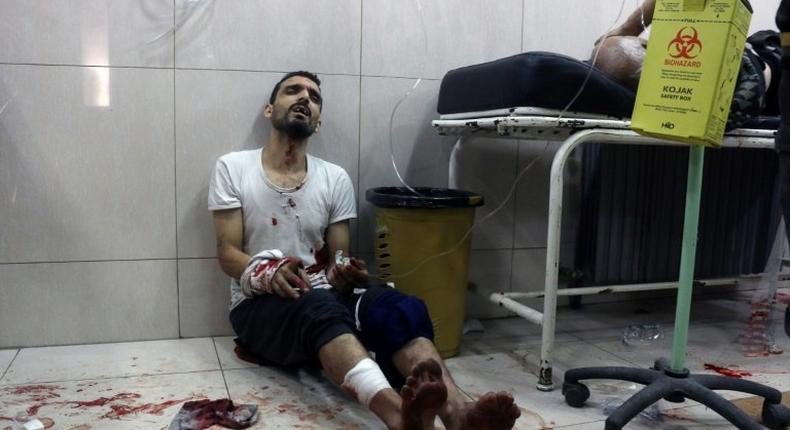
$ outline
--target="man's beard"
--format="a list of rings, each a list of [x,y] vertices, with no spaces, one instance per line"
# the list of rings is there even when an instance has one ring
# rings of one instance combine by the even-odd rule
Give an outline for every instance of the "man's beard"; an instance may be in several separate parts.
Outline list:
[[[316,127],[309,122],[309,117],[306,121],[296,120],[292,120],[288,118],[289,110],[285,115],[273,119],[272,124],[275,129],[283,133],[293,140],[302,140],[311,136],[315,131]]]

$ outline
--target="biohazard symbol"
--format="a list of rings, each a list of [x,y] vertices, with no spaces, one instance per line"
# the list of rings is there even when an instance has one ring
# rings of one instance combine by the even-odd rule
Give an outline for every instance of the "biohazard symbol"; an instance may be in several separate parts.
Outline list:
[[[696,58],[699,53],[702,49],[702,43],[698,37],[698,31],[692,27],[683,27],[678,32],[676,36],[668,45],[669,55],[674,58],[684,58],[691,59]]]

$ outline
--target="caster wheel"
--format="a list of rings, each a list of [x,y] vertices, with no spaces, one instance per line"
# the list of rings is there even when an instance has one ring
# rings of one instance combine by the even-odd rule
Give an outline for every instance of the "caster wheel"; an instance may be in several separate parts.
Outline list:
[[[765,426],[771,429],[783,429],[788,425],[790,425],[790,409],[780,404],[769,404],[767,401],[763,403],[762,414],[762,421]]]
[[[590,396],[590,391],[586,386],[580,383],[564,383],[562,389],[562,393],[564,396],[567,404],[573,407],[582,407],[586,401]]]

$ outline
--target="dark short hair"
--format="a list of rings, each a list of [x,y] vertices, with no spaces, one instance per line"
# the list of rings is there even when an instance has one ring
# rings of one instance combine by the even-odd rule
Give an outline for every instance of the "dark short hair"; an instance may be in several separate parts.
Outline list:
[[[282,83],[288,79],[294,76],[301,76],[309,79],[316,83],[320,89],[321,82],[317,75],[307,71],[293,71],[295,72],[290,72],[285,75],[278,82],[274,87],[270,96],[269,104],[273,104],[275,100]]]

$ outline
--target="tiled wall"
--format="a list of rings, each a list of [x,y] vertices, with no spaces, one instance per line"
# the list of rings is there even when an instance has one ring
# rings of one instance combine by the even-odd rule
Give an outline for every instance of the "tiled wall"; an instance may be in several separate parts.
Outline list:
[[[0,347],[114,341],[227,334],[227,280],[216,264],[211,218],[206,209],[208,175],[217,156],[229,151],[260,146],[270,127],[259,114],[273,84],[286,70],[307,69],[321,74],[325,99],[324,125],[309,150],[346,168],[358,189],[360,218],[353,226],[357,254],[372,258],[372,210],[364,199],[364,189],[398,182],[389,162],[388,136],[392,108],[421,76],[423,81],[401,106],[392,125],[396,160],[408,182],[415,185],[446,186],[449,151],[455,140],[435,135],[431,127],[440,79],[448,69],[530,50],[547,50],[587,57],[591,42],[613,22],[622,0],[212,0],[5,0],[0,3]],[[470,280],[497,290],[530,290],[542,287],[546,234],[547,174],[555,144],[479,139],[465,145],[458,158],[461,186],[483,194],[489,203],[477,213],[483,217],[502,202],[519,170],[540,156],[503,210],[475,231]],[[768,27],[778,0],[760,0],[753,27]],[[469,307],[474,315],[493,315],[495,308],[475,302]],[[637,3],[626,0],[626,14]]]

